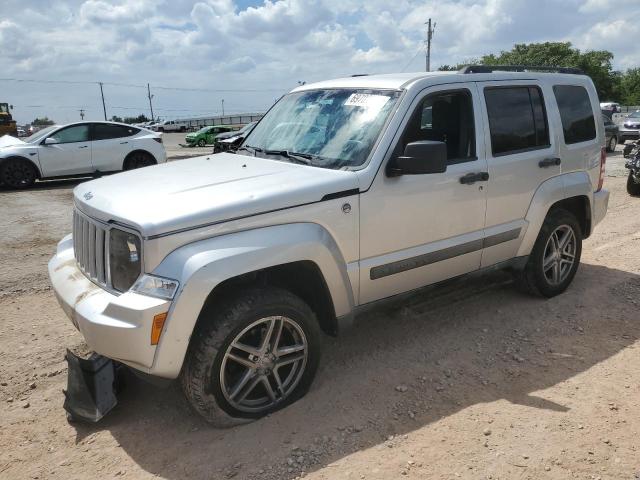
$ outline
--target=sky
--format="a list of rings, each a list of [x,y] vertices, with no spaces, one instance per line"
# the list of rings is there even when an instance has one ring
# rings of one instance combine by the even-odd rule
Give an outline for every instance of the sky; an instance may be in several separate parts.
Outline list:
[[[46,115],[60,124],[81,119],[79,110],[84,109],[87,120],[103,118],[99,82],[103,82],[107,116],[149,114],[146,84],[150,84],[155,115],[166,119],[222,114],[222,100],[226,113],[263,111],[300,82],[310,82],[354,74],[425,70],[424,40],[427,18],[437,22],[432,47],[432,68],[510,49],[515,43],[569,41],[582,50],[608,50],[614,53],[614,68],[621,69],[640,66],[640,0],[266,0],[0,0],[0,101],[14,105],[13,115],[21,124]]]

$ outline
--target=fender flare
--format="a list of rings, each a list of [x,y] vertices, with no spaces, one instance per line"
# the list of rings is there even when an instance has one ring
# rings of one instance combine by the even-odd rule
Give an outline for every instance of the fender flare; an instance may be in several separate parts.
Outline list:
[[[577,171],[552,177],[541,184],[536,191],[529,206],[525,219],[527,223],[527,228],[517,253],[517,256],[526,256],[531,253],[541,227],[549,211],[554,204],[563,200],[574,197],[587,197],[589,204],[589,213],[591,213],[593,208],[593,187],[589,176],[586,171]]]
[[[42,178],[42,173],[39,166],[32,160],[26,157],[19,155],[9,155],[9,156],[1,158],[0,159],[0,168],[1,168],[4,162],[11,159],[17,159],[25,161],[33,166],[36,172],[37,176],[37,178]]]
[[[310,261],[316,264],[323,276],[332,300],[336,316],[348,315],[355,308],[353,291],[347,272],[347,265],[334,239],[326,229],[316,223],[294,223],[260,228],[233,233],[195,242],[176,249],[165,258],[152,273],[161,276],[178,280],[180,285],[170,309],[155,356],[152,369],[155,375],[171,378],[178,377],[188,347],[190,338],[205,302],[211,291],[225,280],[266,268],[299,261]]]

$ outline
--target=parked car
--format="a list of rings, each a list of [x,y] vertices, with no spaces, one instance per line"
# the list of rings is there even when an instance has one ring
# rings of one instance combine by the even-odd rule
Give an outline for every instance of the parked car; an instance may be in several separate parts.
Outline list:
[[[50,126],[23,140],[16,140],[13,144],[0,148],[0,182],[12,188],[25,188],[30,186],[38,179],[44,179],[60,177],[96,175],[110,172],[133,169],[166,162],[166,154],[162,141],[161,135],[124,124],[112,122],[80,122],[61,126]]]
[[[513,272],[518,288],[549,298],[562,293],[572,282],[580,261],[582,244],[605,215],[610,194],[604,189],[605,135],[594,84],[587,76],[576,74],[492,71],[484,66],[451,73],[414,73],[352,77],[300,86],[280,99],[253,129],[237,152],[198,157],[83,183],[74,190],[74,233],[63,238],[49,264],[49,276],[60,305],[102,363],[111,358],[156,379],[179,379],[194,410],[214,425],[227,426],[267,415],[301,398],[310,387],[320,361],[321,333],[338,334],[371,305],[436,282],[483,270],[506,268]],[[82,414],[67,396],[71,415]]]
[[[217,136],[234,130],[234,126],[220,125],[215,126],[206,126],[193,133],[188,133],[185,137],[185,142],[190,146],[196,146],[202,147],[213,144]]]
[[[619,142],[623,143],[627,140],[635,140],[640,139],[640,110],[636,110],[625,117],[623,124],[619,128]]]
[[[252,122],[247,124],[239,130],[219,134],[215,139],[214,144],[214,153],[225,151],[235,151],[258,122]]]
[[[26,129],[18,127],[20,128],[17,128],[17,133],[19,138],[26,137],[27,135]]]
[[[614,152],[618,141],[619,132],[619,128],[610,118],[605,115],[602,115],[602,119],[604,124],[605,132],[606,152]]]
[[[167,120],[156,124],[153,129],[154,131],[163,132],[185,132],[187,129],[186,124],[178,121],[171,120]]]
[[[621,111],[621,107],[618,103],[614,102],[601,102],[600,105],[601,110],[603,115],[607,116],[610,120],[611,119],[613,114],[616,113],[620,113]]]

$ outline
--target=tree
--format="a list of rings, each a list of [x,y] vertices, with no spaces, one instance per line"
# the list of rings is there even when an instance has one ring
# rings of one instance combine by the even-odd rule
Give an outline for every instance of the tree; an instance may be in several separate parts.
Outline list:
[[[149,121],[149,117],[148,119],[144,114],[141,114],[136,117],[125,117],[124,119],[124,123],[130,124],[139,123],[143,123]]]
[[[40,118],[36,118],[30,123],[35,126],[40,126],[42,127],[54,125],[55,123],[54,121],[45,116],[46,117]]]
[[[114,116],[111,117],[110,121],[114,122],[118,122],[122,123],[123,121],[124,120],[120,117],[114,115]]]
[[[640,68],[633,68],[626,71],[624,74],[620,75],[619,82],[619,102],[625,105],[640,105]]]

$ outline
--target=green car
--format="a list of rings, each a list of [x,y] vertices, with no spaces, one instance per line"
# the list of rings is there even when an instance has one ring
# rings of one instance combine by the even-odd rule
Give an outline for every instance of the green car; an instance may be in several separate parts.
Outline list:
[[[215,126],[206,126],[195,132],[187,134],[185,138],[186,143],[191,146],[196,146],[203,147],[209,144],[213,144],[217,135],[234,130],[233,126],[220,125]]]

